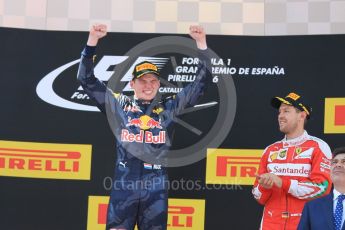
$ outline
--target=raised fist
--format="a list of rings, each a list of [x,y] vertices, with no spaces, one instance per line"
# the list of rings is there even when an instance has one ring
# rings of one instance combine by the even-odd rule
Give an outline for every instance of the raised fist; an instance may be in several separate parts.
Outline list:
[[[89,36],[87,44],[91,46],[93,46],[97,45],[98,40],[106,36],[107,32],[107,26],[104,24],[94,24],[90,29]]]
[[[199,49],[205,49],[207,48],[206,39],[206,35],[203,27],[198,25],[191,25],[189,31],[190,36],[195,40]]]

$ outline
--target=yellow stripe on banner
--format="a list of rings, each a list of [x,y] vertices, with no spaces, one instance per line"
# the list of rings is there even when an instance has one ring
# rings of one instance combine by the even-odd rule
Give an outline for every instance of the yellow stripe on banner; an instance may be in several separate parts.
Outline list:
[[[168,215],[167,230],[204,230],[205,214],[205,200],[195,199],[168,199]],[[87,230],[105,230],[106,226],[107,206],[108,208],[109,197],[105,196],[89,196],[88,203],[88,211],[87,226]],[[135,230],[139,228],[135,227]]]
[[[255,180],[255,176],[258,171],[259,165],[263,150],[255,149],[207,149],[206,177],[206,184],[219,184],[242,185],[253,185]],[[210,188],[212,189],[212,185]]]
[[[325,98],[325,102],[324,121],[324,133],[329,133],[340,134],[345,133],[345,125],[335,125],[336,112],[335,108],[337,107],[335,106],[345,106],[345,98]]]
[[[0,176],[2,176],[36,178],[61,179],[76,180],[90,180],[91,163],[92,145],[72,144],[64,144],[48,143],[30,142],[8,141],[0,140]]]

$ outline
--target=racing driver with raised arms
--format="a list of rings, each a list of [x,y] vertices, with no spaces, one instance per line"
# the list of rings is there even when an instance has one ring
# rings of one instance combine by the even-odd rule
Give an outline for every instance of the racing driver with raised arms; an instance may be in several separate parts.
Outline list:
[[[94,58],[97,42],[107,34],[106,24],[94,24],[90,30],[87,44],[82,53],[78,74],[78,79],[85,91],[96,103],[98,108],[104,113],[110,113],[114,115],[114,124],[115,129],[117,158],[115,168],[115,174],[107,214],[107,229],[116,230],[133,230],[136,224],[140,230],[163,230],[167,228],[168,193],[166,184],[167,178],[167,169],[160,164],[159,158],[165,157],[170,145],[167,128],[173,121],[174,117],[187,107],[193,106],[204,92],[206,87],[212,81],[207,75],[207,66],[209,62],[205,31],[201,26],[190,26],[190,35],[195,41],[198,49],[199,61],[195,81],[186,86],[182,91],[171,98],[159,99],[157,92],[160,86],[159,70],[156,64],[146,61],[137,64],[134,68],[130,85],[134,92],[134,96],[127,96],[119,92],[114,92],[94,76]],[[149,162],[137,157],[145,155],[145,159],[153,159]]]

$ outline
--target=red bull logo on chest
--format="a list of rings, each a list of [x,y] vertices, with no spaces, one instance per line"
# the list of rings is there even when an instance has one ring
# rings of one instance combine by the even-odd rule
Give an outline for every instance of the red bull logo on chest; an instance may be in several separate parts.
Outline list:
[[[125,125],[128,127],[133,126],[138,127],[143,130],[146,130],[155,128],[162,129],[161,122],[160,118],[158,121],[151,117],[147,115],[144,115],[138,118],[132,118],[128,117],[128,123]]]
[[[159,130],[158,135],[154,135],[153,132],[147,130],[156,128],[158,129],[162,129],[161,122],[160,118],[158,121],[151,117],[147,115],[144,115],[138,118],[132,118],[128,117],[128,123],[125,125],[128,127],[137,127],[141,129],[139,133],[137,134],[132,133],[128,130],[126,129],[122,129],[121,134],[121,141],[126,142],[151,143],[156,144],[161,144],[166,142],[166,132],[164,131],[160,131]]]

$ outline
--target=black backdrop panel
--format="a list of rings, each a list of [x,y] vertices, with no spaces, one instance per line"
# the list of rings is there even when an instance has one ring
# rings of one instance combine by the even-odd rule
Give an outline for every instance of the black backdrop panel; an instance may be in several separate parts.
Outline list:
[[[0,44],[1,82],[0,99],[2,109],[0,115],[0,140],[58,143],[92,144],[91,180],[61,180],[8,177],[0,176],[0,229],[86,229],[87,219],[87,204],[89,195],[109,196],[110,192],[103,185],[105,178],[113,176],[115,156],[115,147],[114,138],[105,118],[101,113],[69,109],[50,104],[41,99],[36,92],[37,85],[49,73],[66,64],[78,59],[87,38],[87,32],[69,32],[41,31],[0,28]],[[244,68],[283,68],[285,74],[233,74],[237,98],[237,106],[234,124],[225,139],[219,147],[231,149],[263,149],[268,145],[282,137],[277,128],[277,112],[269,106],[270,97],[278,95],[283,96],[293,90],[305,95],[313,107],[314,115],[307,127],[308,132],[325,140],[333,148],[344,144],[344,134],[324,134],[324,98],[345,97],[344,85],[345,59],[345,35],[264,37],[248,36],[221,36],[209,35],[207,45],[225,60],[231,59],[231,66],[237,69]],[[170,191],[170,198],[206,199],[205,229],[258,229],[262,209],[251,196],[251,186],[242,186],[243,189],[235,190],[188,191],[182,189]],[[97,50],[99,61],[103,55],[113,55],[122,56],[133,47],[143,41],[159,36],[159,34],[110,33],[101,41]],[[75,92],[83,93],[76,80],[77,64],[68,68],[56,78],[52,86],[57,95],[69,101],[85,104],[91,104],[86,100],[70,99]],[[205,181],[206,159],[191,165],[169,169],[170,180],[196,180]],[[186,115],[184,119],[197,127],[209,128],[218,112],[218,105],[204,111],[201,116],[193,113]],[[176,125],[174,143],[175,149],[198,140],[181,126]],[[207,103],[209,98],[218,98],[217,88],[214,83],[202,101]]]

